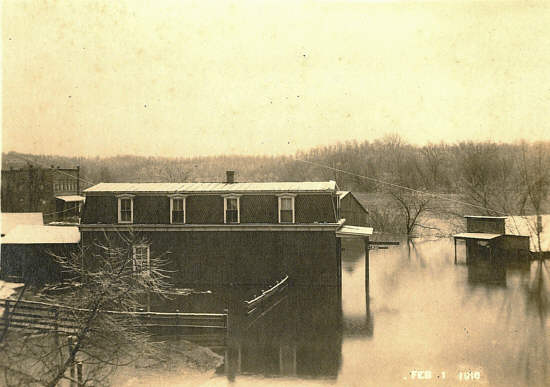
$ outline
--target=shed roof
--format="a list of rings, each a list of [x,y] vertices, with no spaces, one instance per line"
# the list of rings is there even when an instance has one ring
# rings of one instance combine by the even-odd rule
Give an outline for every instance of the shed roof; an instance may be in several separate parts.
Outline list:
[[[506,216],[480,216],[468,215],[463,216],[466,218],[470,218],[487,219],[505,219],[508,217]]]
[[[96,193],[105,192],[122,193],[126,192],[147,193],[192,193],[196,192],[207,193],[223,193],[246,192],[331,192],[336,191],[336,183],[333,181],[325,182],[267,182],[245,183],[100,183],[85,190],[84,193]]]
[[[485,240],[489,240],[502,236],[503,234],[482,233],[460,233],[453,236],[453,237],[457,239],[468,239]]]
[[[19,225],[1,240],[2,244],[63,244],[78,243],[80,240],[80,233],[77,227],[50,226],[36,225]]]
[[[42,213],[38,212],[33,212],[31,213],[1,213],[1,233],[6,234],[18,225],[24,224],[31,225],[43,225],[43,217]]]
[[[364,206],[358,198],[350,191],[337,191],[338,196],[339,194],[339,199],[342,200],[347,196],[350,194],[351,194],[351,196],[358,204],[367,214],[369,213],[368,209]]]
[[[80,202],[85,200],[85,198],[84,196],[76,195],[62,195],[60,196],[56,196],[56,199],[58,199],[62,200],[66,202]]]

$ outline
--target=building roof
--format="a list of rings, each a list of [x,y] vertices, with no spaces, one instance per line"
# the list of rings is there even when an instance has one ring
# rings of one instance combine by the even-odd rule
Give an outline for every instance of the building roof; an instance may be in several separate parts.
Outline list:
[[[340,237],[367,237],[373,234],[373,228],[369,227],[352,226],[344,225],[337,231],[336,230],[336,235]]]
[[[506,216],[480,216],[466,215],[463,217],[467,218],[471,218],[488,219],[505,219],[508,217]]]
[[[468,239],[485,240],[489,240],[502,236],[503,234],[482,233],[460,233],[453,236],[453,237],[457,239]]]
[[[505,226],[506,234],[515,235],[526,236],[530,237],[530,250],[534,252],[539,251],[538,235],[537,230],[537,215],[530,215],[528,216],[511,216],[506,219]],[[540,215],[540,225],[542,228],[540,231],[540,251],[545,252],[550,251],[550,215]]]
[[[74,195],[62,195],[60,196],[56,196],[56,199],[58,199],[62,200],[66,202],[78,202],[85,201],[85,197],[84,196]]]
[[[266,182],[244,183],[100,183],[85,190],[85,194],[92,193],[193,193],[197,192],[204,193],[228,193],[251,192],[331,192],[336,191],[336,183],[333,181],[325,182]]]
[[[80,233],[77,227],[48,226],[38,225],[18,225],[7,235],[1,240],[1,244],[59,244],[78,243],[80,240]]]
[[[339,194],[339,199],[342,200],[347,196],[350,194],[351,194],[351,196],[366,213],[368,214],[369,212],[368,210],[354,194],[350,191],[337,191],[338,196]]]
[[[31,213],[1,213],[1,234],[5,235],[18,225],[26,224],[27,225],[43,225],[43,217],[42,213],[38,212],[33,212]]]

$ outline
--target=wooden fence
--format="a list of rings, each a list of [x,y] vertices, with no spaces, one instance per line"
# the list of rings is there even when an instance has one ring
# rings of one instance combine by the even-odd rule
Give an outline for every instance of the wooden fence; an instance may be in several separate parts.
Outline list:
[[[227,313],[220,314],[202,313],[178,313],[136,312],[101,311],[99,313],[123,317],[130,317],[129,321],[137,323],[136,327],[141,328],[153,334],[172,337],[176,336],[209,347],[224,347],[227,332],[228,320]],[[0,299],[0,308],[4,308],[0,322],[0,331],[7,329],[13,329],[42,332],[52,331],[71,335],[76,333],[83,326],[79,321],[92,310],[72,308],[65,306],[32,301],[19,301],[7,299]]]

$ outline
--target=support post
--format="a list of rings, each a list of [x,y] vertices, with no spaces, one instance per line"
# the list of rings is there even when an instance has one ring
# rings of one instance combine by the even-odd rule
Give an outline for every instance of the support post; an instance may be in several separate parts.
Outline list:
[[[456,266],[457,262],[457,240],[458,239],[454,238],[454,263]]]
[[[365,256],[365,285],[366,307],[366,311],[368,316],[370,313],[370,291],[369,286],[370,280],[369,275],[370,267],[369,244],[369,239],[367,236],[364,240]]]
[[[75,382],[75,374],[76,364],[72,364],[70,367],[70,379],[71,377],[70,383],[70,387],[74,387],[76,383]],[[68,344],[69,356],[72,351],[73,347],[73,340],[72,336],[69,336],[68,339]]]

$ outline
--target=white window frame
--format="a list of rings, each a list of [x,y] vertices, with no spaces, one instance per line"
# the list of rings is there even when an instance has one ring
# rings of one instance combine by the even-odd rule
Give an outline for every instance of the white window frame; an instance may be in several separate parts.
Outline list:
[[[138,244],[133,246],[132,255],[132,268],[134,273],[143,273],[143,272],[150,273],[150,245],[146,244]],[[137,259],[136,255],[138,247],[139,248],[145,248],[147,256],[146,257],[146,270],[142,270],[139,272],[136,269]]]
[[[126,195],[119,195],[117,196],[118,208],[118,223],[124,224],[128,224],[133,223],[134,215],[134,195],[124,194]],[[126,200],[124,199],[128,199],[131,201],[130,210],[131,208],[130,215],[130,221],[123,221],[121,217],[121,200]]]
[[[296,195],[294,194],[284,194],[282,195],[278,195],[278,222],[282,224],[294,224],[295,222],[295,199]],[[292,207],[292,222],[282,222],[281,220],[282,200],[283,199],[291,199]]]
[[[169,195],[170,199],[170,224],[185,224],[186,222],[186,217],[187,213],[186,208],[186,196],[177,194],[178,195]],[[173,207],[174,201],[175,200],[183,200],[183,223],[174,223],[173,220],[173,214],[172,214],[174,206]]]
[[[242,195],[229,194],[231,195],[224,195],[224,224],[240,224],[240,196]],[[236,199],[237,201],[237,223],[227,223],[227,200],[229,199]]]

